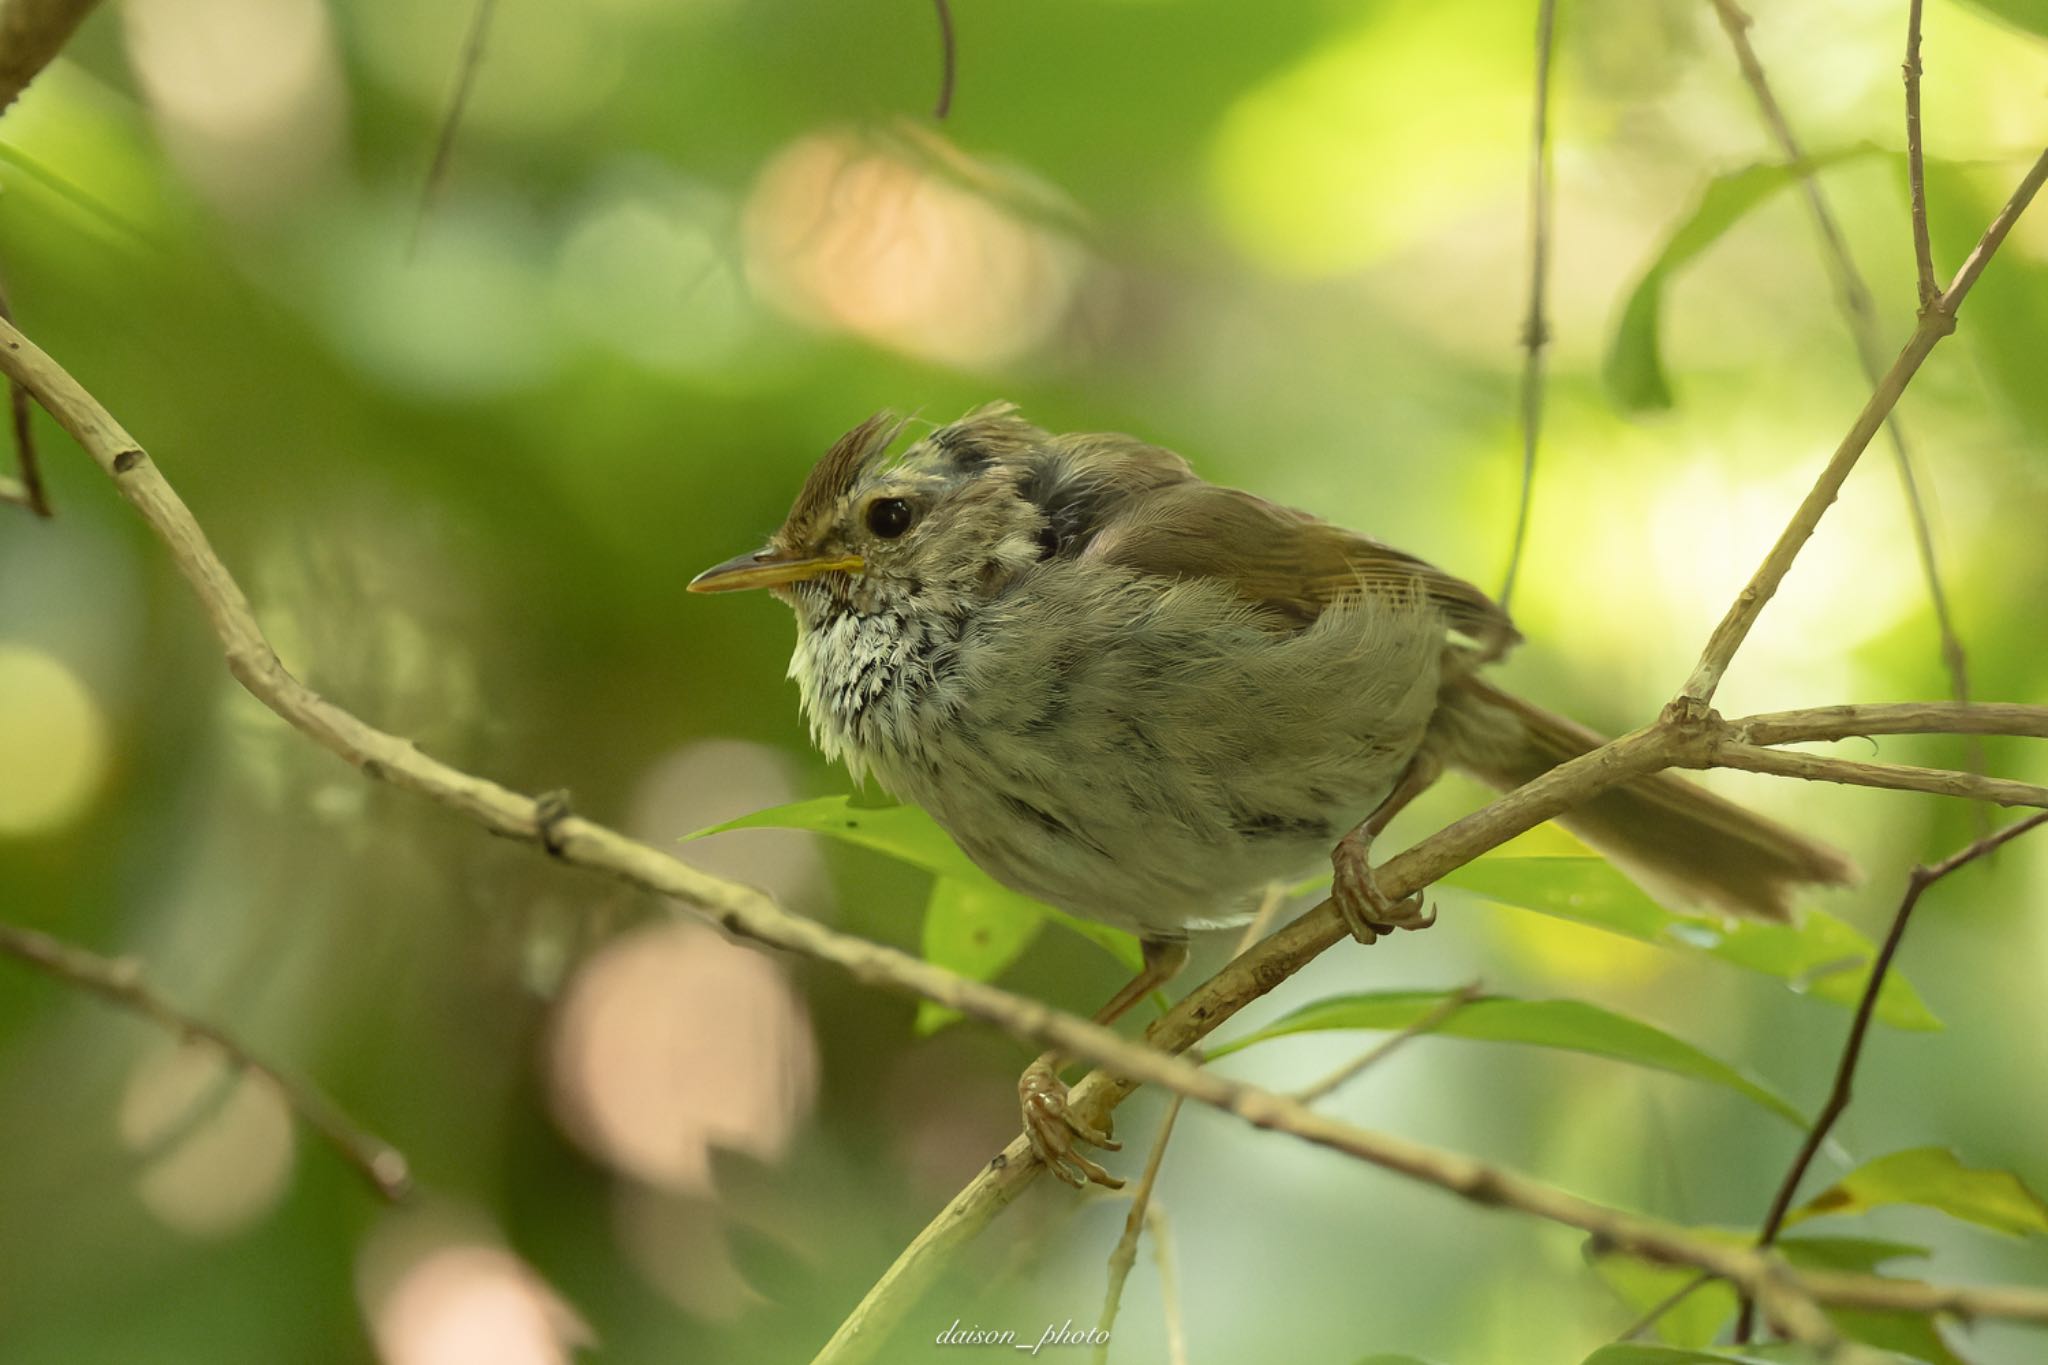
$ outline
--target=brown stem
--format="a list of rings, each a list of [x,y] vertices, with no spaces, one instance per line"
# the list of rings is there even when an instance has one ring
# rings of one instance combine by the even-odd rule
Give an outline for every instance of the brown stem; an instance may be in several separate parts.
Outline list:
[[[2048,821],[2048,811],[2042,811],[1983,838],[1936,864],[1916,866],[1909,875],[1907,887],[1876,957],[1847,1034],[1830,1093],[1776,1191],[1763,1222],[1757,1245],[1767,1249],[1775,1244],[1798,1187],[1852,1097],[1854,1079],[1882,985],[1901,944],[1909,919],[1927,889],[1952,873]],[[1739,1344],[1749,1341],[1754,1332],[1754,1303],[1745,1295],[1737,1323],[1734,1341]]]
[[[299,1118],[354,1168],[382,1197],[395,1202],[405,1197],[412,1187],[408,1164],[399,1150],[359,1129],[323,1092],[259,1059],[224,1029],[194,1017],[172,1004],[148,983],[135,961],[104,958],[31,929],[0,923],[0,952],[44,973],[152,1020],[180,1038],[201,1040],[216,1048],[234,1069],[254,1074],[272,1086]]]
[[[1529,173],[1530,277],[1527,308],[1521,332],[1524,362],[1520,384],[1520,418],[1522,445],[1521,485],[1508,565],[1498,600],[1503,610],[1509,609],[1525,545],[1530,518],[1542,416],[1545,378],[1545,351],[1551,336],[1546,307],[1552,213],[1548,120],[1555,27],[1555,0],[1538,0],[1536,62]]]
[[[1917,297],[1920,308],[1924,310],[1934,304],[1938,295],[1925,195],[1923,136],[1920,93],[1921,65],[1922,0],[1910,0],[1903,74],[1911,220],[1916,264]]]

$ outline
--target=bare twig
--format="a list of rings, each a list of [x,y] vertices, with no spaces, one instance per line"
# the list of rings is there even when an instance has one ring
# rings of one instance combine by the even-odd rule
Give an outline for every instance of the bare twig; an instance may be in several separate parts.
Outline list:
[[[1413,1040],[1434,1030],[1481,995],[1482,985],[1475,979],[1461,987],[1408,1026],[1383,1040],[1376,1046],[1323,1079],[1297,1092],[1295,1097],[1304,1103],[1313,1104],[1349,1082]]]
[[[2003,806],[2048,807],[2048,787],[1955,771],[1869,763],[1793,751],[1787,751],[1710,738],[1677,762],[1686,767],[1724,767],[1807,780],[1933,794],[1984,801]]]
[[[1169,1103],[1151,1149],[1141,1178],[1133,1193],[1123,1232],[1109,1256],[1105,1300],[1098,1322],[1100,1337],[1094,1356],[1096,1365],[1106,1365],[1111,1335],[1120,1307],[1123,1290],[1129,1274],[1135,1263],[1137,1244],[1141,1228],[1147,1226],[1153,1192],[1165,1153],[1184,1100],[1176,1094]]]
[[[1921,63],[1922,0],[1910,0],[1903,74],[1911,220],[1915,252],[1918,305],[1923,311],[1935,303],[1938,295],[1927,212],[1924,178],[1924,150],[1920,95]]]
[[[0,501],[22,506],[37,516],[46,519],[54,515],[41,479],[39,460],[34,438],[30,398],[26,390],[17,382],[10,380],[8,384],[12,435],[20,480],[0,480]],[[0,320],[14,322],[11,304],[4,289],[0,287]]]
[[[1544,397],[1545,349],[1551,337],[1546,307],[1552,213],[1548,119],[1556,7],[1555,0],[1538,0],[1536,59],[1529,172],[1530,278],[1527,307],[1520,338],[1525,355],[1520,387],[1520,415],[1522,446],[1522,478],[1510,554],[1499,599],[1503,611],[1509,608],[1525,544],[1531,512]]]
[[[0,952],[44,973],[143,1016],[183,1039],[203,1041],[218,1050],[233,1068],[256,1075],[273,1087],[291,1110],[387,1200],[399,1201],[411,1191],[409,1166],[400,1151],[360,1129],[323,1092],[259,1059],[224,1029],[194,1017],[169,1002],[148,983],[135,960],[104,958],[28,928],[0,923]]]
[[[1777,1189],[1762,1225],[1758,1245],[1767,1248],[1775,1244],[1803,1177],[1852,1098],[1854,1077],[1874,1014],[1877,998],[1901,943],[1910,918],[1926,890],[1954,872],[2048,821],[2048,810],[2016,822],[1933,865],[1917,865],[1909,874],[1907,887],[1869,973],[1869,977],[1848,1030],[1829,1095]],[[1754,1304],[1745,1296],[1733,1339],[1739,1344],[1749,1341],[1754,1331]]]
[[[1184,1318],[1181,1308],[1173,1256],[1173,1247],[1170,1224],[1164,1211],[1155,1201],[1148,1210],[1148,1227],[1153,1239],[1154,1258],[1160,1283],[1162,1314],[1166,1333],[1167,1365],[1188,1365]]]
[[[1955,328],[1958,309],[2013,225],[2048,177],[2048,150],[2043,151],[1986,231],[1945,292],[1924,308],[1912,336],[1884,376],[1776,543],[1715,630],[1677,700],[1689,714],[1703,715],[1731,659],[1790,569],[1798,553],[1836,497],[1853,466],[1930,351]]]
[[[1729,738],[1747,744],[1768,745],[1886,735],[1925,733],[1994,734],[2048,739],[2048,706],[1996,703],[1927,702],[1923,703],[1851,704],[1753,715],[1728,722]]]
[[[96,0],[0,0],[0,112],[12,104],[30,82],[56,57],[77,27],[95,7]]]
[[[944,120],[949,114],[955,87],[957,56],[956,41],[949,0],[933,0],[940,35],[942,63],[940,88],[933,115],[936,120]]]
[[[1787,162],[1798,170],[1801,188],[1865,377],[1874,386],[1880,382],[1886,361],[1875,302],[1827,200],[1819,176],[1778,103],[1747,33],[1751,21],[1733,0],[1711,0],[1765,124]],[[1885,424],[1914,535],[1914,543],[1934,615],[1942,660],[1949,677],[1951,696],[1960,703],[1970,700],[1967,654],[1956,630],[1940,570],[1930,518],[1921,494],[1914,457],[1897,413],[1888,414]],[[1909,135],[1918,194],[1917,121],[1917,83],[1909,79]],[[1966,767],[1981,774],[1986,768],[1982,742],[1968,741]],[[1923,284],[1920,301],[1923,306],[1933,297],[1932,262],[1924,253],[1920,259]],[[1924,203],[1917,199],[1916,228],[1924,241]]]
[[[493,17],[496,0],[476,0],[458,62],[456,80],[437,133],[434,152],[422,186],[419,202],[408,247],[408,255],[416,253],[427,221],[451,163],[456,137],[482,63],[485,43]]]

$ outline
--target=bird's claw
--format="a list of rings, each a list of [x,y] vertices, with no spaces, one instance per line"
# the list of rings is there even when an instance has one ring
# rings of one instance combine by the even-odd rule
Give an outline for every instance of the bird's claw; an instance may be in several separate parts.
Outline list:
[[[1026,1069],[1019,1081],[1019,1091],[1025,1136],[1036,1154],[1056,1177],[1078,1189],[1090,1182],[1112,1189],[1122,1188],[1124,1182],[1075,1149],[1076,1140],[1107,1151],[1120,1150],[1120,1144],[1103,1131],[1073,1113],[1068,1104],[1068,1088],[1043,1059]]]
[[[1389,896],[1378,886],[1375,871],[1369,860],[1370,840],[1348,835],[1333,851],[1332,899],[1351,934],[1362,944],[1374,944],[1379,936],[1397,929],[1418,930],[1430,927],[1437,920],[1434,906],[1426,907],[1420,890],[1397,900]]]

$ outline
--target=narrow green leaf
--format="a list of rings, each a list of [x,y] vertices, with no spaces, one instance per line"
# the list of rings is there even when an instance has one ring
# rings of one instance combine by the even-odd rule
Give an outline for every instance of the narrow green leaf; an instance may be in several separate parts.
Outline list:
[[[1934,1208],[1954,1217],[2012,1235],[2048,1234],[2048,1204],[2009,1170],[1968,1168],[1947,1148],[1925,1147],[1893,1153],[1866,1163],[1791,1213],[1786,1220],[1787,1225],[1822,1215],[1859,1213],[1887,1205],[1910,1204]]]
[[[1437,1024],[1432,1032],[1474,1040],[1519,1043],[1610,1058],[1719,1085],[1753,1101],[1798,1127],[1807,1122],[1794,1106],[1741,1071],[1648,1024],[1588,1003],[1569,999],[1531,1000],[1487,995],[1472,1001]],[[1253,1033],[1209,1050],[1212,1059],[1272,1038],[1307,1032],[1350,1029],[1397,1030],[1413,1026],[1456,992],[1402,991],[1348,995],[1312,1003]]]
[[[1763,1346],[1734,1351],[1681,1348],[1643,1343],[1616,1343],[1601,1348],[1585,1359],[1582,1365],[1790,1365],[1819,1360],[1812,1353],[1797,1347]]]
[[[1469,890],[1496,904],[1552,915],[1649,943],[1695,951],[1786,981],[1796,990],[1853,1009],[1867,983],[1876,948],[1857,929],[1834,917],[1809,908],[1796,926],[1682,914],[1665,909],[1605,860],[1594,856],[1485,856],[1445,876],[1443,884]],[[1875,1017],[1894,1028],[1931,1031],[1941,1026],[1906,979],[1896,969],[1888,974],[1879,996]]]
[[[1799,178],[1799,169],[1788,163],[1768,163],[1749,166],[1709,180],[1691,214],[1678,224],[1627,299],[1603,363],[1602,377],[1611,398],[1626,411],[1665,410],[1675,402],[1662,362],[1660,339],[1662,298],[1671,275],[1710,246],[1761,202]],[[1878,150],[1862,145],[1809,158],[1811,165],[1819,169]]]
[[[934,882],[923,923],[922,950],[925,960],[980,981],[990,981],[1015,962],[1036,938],[1046,922],[1046,911],[1035,902],[987,882],[940,876]],[[929,1000],[919,1001],[915,1027],[919,1036],[931,1034],[959,1017],[958,1012]]]
[[[1048,907],[1001,886],[969,859],[925,811],[913,805],[864,806],[847,796],[828,796],[761,810],[684,836],[686,841],[744,828],[784,828],[804,830],[879,852],[966,888],[973,887],[991,903],[1000,898],[1031,907],[1073,933],[1089,940],[1135,973],[1143,963],[1141,951],[1134,935]],[[1021,919],[1021,911],[1012,906],[1012,919]],[[928,1015],[920,1010],[921,1027]]]
[[[1621,1253],[1604,1253],[1592,1257],[1593,1270],[1631,1313],[1638,1317],[1663,1304],[1698,1277],[1696,1269],[1654,1263]],[[1718,1279],[1700,1285],[1662,1313],[1652,1328],[1661,1342],[1674,1347],[1697,1349],[1711,1345],[1737,1313],[1738,1301],[1733,1287]],[[1754,1233],[1729,1237],[1731,1243],[1744,1244],[1754,1240]]]
[[[939,876],[987,878],[922,809],[908,805],[876,807],[856,806],[848,796],[828,796],[761,810],[684,836],[686,841],[744,828],[784,828],[806,830],[877,851]]]

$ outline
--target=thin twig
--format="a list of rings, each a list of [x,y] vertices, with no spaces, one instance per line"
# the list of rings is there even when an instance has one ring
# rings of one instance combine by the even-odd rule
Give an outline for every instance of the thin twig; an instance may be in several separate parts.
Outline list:
[[[2048,706],[2001,703],[1926,702],[1922,703],[1849,704],[1751,715],[1727,722],[1728,737],[1741,743],[1763,745],[1917,733],[1993,734],[2048,739]]]
[[[1679,767],[1724,767],[1813,781],[1924,793],[1984,801],[2003,806],[2048,807],[2048,787],[1956,771],[1870,763],[1743,744],[1736,741],[1708,738],[1692,754],[1679,758]]]
[[[1852,1099],[1854,1079],[1884,980],[1898,951],[1911,916],[1926,890],[1946,877],[2048,821],[2048,810],[2018,821],[1933,865],[1917,865],[1908,876],[1907,887],[1873,964],[1846,1037],[1830,1093],[1776,1191],[1762,1225],[1757,1245],[1767,1249],[1775,1244],[1799,1186],[1820,1149]],[[1754,1304],[1745,1295],[1733,1339],[1739,1344],[1749,1341],[1754,1331]]]
[[[434,152],[422,186],[419,202],[407,250],[409,256],[416,253],[427,221],[451,163],[456,137],[482,63],[485,41],[492,21],[496,0],[476,0],[458,63],[456,80],[437,133]]]
[[[2048,177],[2048,150],[2044,150],[1984,233],[1947,290],[1925,308],[1911,338],[1881,380],[1850,429],[1754,575],[1714,631],[1676,702],[1690,714],[1703,715],[1732,658],[1790,569],[1798,553],[1840,491],[1855,463],[1924,360],[1944,336],[1953,332],[1960,306],[2015,222]]]
[[[949,114],[955,87],[957,53],[953,21],[948,0],[933,0],[940,34],[942,63],[940,88],[933,117],[943,121]]]
[[[1156,1202],[1150,1205],[1147,1218],[1160,1285],[1162,1315],[1165,1327],[1168,1365],[1188,1365],[1186,1337],[1172,1248],[1173,1244],[1169,1221],[1163,1209]]]
[[[1927,212],[1924,177],[1924,149],[1920,94],[1921,64],[1922,0],[1910,0],[1903,74],[1911,220],[1915,252],[1918,305],[1923,311],[1934,304],[1938,295]]]
[[[1674,1290],[1647,1310],[1616,1339],[1622,1342],[1638,1340],[1651,1331],[1660,1320],[1698,1290],[1715,1281],[1716,1277],[1708,1272],[1702,1272]]]
[[[1527,307],[1520,338],[1525,355],[1520,388],[1520,417],[1522,444],[1522,478],[1509,560],[1498,601],[1504,611],[1509,608],[1525,545],[1531,512],[1544,397],[1545,349],[1551,337],[1546,305],[1552,219],[1548,118],[1555,25],[1555,0],[1538,0],[1536,64],[1529,172],[1530,277]]]
[[[216,1048],[234,1069],[256,1075],[272,1086],[295,1114],[350,1165],[384,1198],[395,1202],[409,1194],[412,1185],[407,1161],[397,1149],[357,1127],[323,1092],[259,1059],[224,1029],[187,1014],[153,989],[134,960],[105,958],[28,928],[0,923],[0,952],[48,975],[143,1016],[185,1040],[200,1040]]]
[[[1106,1365],[1111,1335],[1120,1307],[1124,1286],[1136,1259],[1136,1250],[1141,1228],[1146,1226],[1154,1188],[1172,1132],[1185,1099],[1176,1094],[1169,1103],[1151,1149],[1141,1178],[1133,1193],[1123,1232],[1109,1256],[1105,1300],[1098,1322],[1099,1338],[1094,1355],[1095,1365]]]
[[[1296,1092],[1296,1098],[1306,1104],[1313,1104],[1349,1082],[1413,1040],[1435,1030],[1455,1014],[1480,996],[1482,989],[1481,981],[1474,980],[1461,987],[1411,1024],[1387,1038],[1358,1058],[1344,1065],[1322,1080]]]
[[[12,435],[20,481],[7,480],[0,484],[0,499],[23,507],[42,519],[54,516],[42,480],[32,421],[30,395],[17,381],[8,380]],[[0,286],[0,320],[14,322],[11,305],[4,288]]]
[[[1765,125],[1785,159],[1798,172],[1801,188],[1864,374],[1873,387],[1881,380],[1886,361],[1874,299],[1827,199],[1818,174],[1777,101],[1747,32],[1751,21],[1734,0],[1711,0]],[[1887,416],[1885,425],[1913,531],[1915,548],[1935,620],[1941,656],[1954,701],[1970,700],[1967,654],[1956,629],[1940,570],[1930,517],[1921,494],[1915,459],[1896,411]],[[1917,196],[1917,83],[1909,78],[1909,135]],[[1987,770],[1983,744],[1973,739],[1966,742],[1966,768],[1979,774]],[[1933,297],[1932,261],[1924,253],[1920,259],[1923,307]],[[1917,198],[1916,231],[1924,242],[1924,200]],[[1988,833],[1988,811],[1980,805],[1977,812]]]

